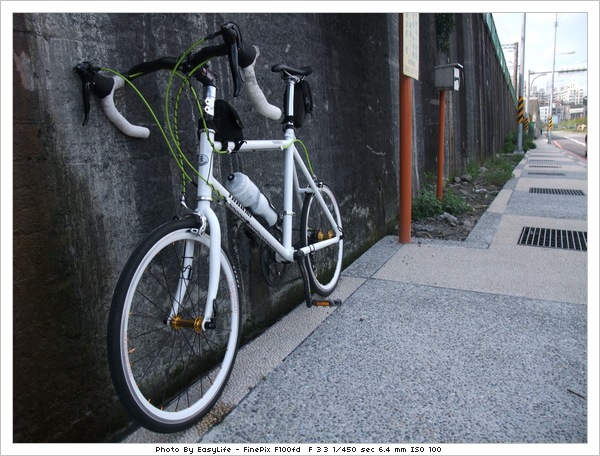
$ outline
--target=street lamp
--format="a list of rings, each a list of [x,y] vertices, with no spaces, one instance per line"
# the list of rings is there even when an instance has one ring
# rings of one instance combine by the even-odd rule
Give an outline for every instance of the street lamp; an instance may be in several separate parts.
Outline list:
[[[543,72],[539,74],[536,75],[533,79],[532,81],[531,76],[531,75],[536,73],[529,70],[528,71],[528,78],[526,101],[526,112],[528,117],[529,117],[530,109],[530,102],[532,85],[535,80],[539,77],[544,75],[548,73],[547,72]],[[539,112],[540,101],[538,98],[538,114]],[[537,121],[541,120],[538,118],[536,118],[536,122]]]
[[[553,61],[551,83],[551,89],[549,106],[548,115],[548,125],[547,144],[551,144],[551,134],[550,121],[552,118],[552,108],[554,88],[554,73],[555,69],[556,47],[556,41],[558,22],[558,15],[559,14],[555,13],[555,21],[554,25],[555,29],[554,40]]]
[[[558,22],[558,13],[555,13],[555,21],[554,25],[555,29],[554,40],[553,63],[552,69],[551,88],[549,108],[549,114],[548,121],[550,121],[552,114],[552,109],[554,90],[554,80],[556,53],[556,42]],[[548,122],[548,138],[547,143],[550,144],[551,142],[551,132],[550,125]],[[575,54],[575,50],[570,52],[561,53],[557,55],[570,54]]]
[[[542,72],[536,75],[532,81],[531,76],[532,74],[536,74],[536,72],[532,72],[531,70],[528,70],[528,81],[529,81],[527,89],[527,99],[528,101],[531,96],[531,91],[533,83],[538,77],[543,76],[548,73]],[[528,105],[527,108],[528,110]]]
[[[526,99],[526,112],[529,112],[529,100],[531,97],[531,93],[534,81],[541,76],[549,74],[554,72],[550,71],[544,71],[540,72],[528,70],[528,79]],[[556,71],[556,73],[569,73],[579,71],[587,71],[587,69],[583,68],[582,69],[562,70]],[[575,54],[575,51],[568,51],[570,52],[557,53],[554,55],[566,55]],[[531,75],[536,75],[532,80]]]

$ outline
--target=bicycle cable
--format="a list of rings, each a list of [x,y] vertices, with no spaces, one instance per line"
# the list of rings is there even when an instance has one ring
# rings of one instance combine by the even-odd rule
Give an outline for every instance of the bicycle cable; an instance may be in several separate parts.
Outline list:
[[[154,111],[147,100],[135,85],[127,78],[123,75],[117,71],[109,68],[101,68],[102,71],[104,71],[115,74],[117,76],[122,78],[136,93],[140,98],[149,111],[152,116],[162,135],[172,155],[175,159],[178,164],[179,164],[176,153],[173,149],[173,147],[169,141],[166,133],[164,129],[160,123],[158,118]],[[189,179],[191,179],[183,167],[179,166],[181,170],[186,176]]]
[[[187,49],[179,58],[175,66],[171,71],[166,90],[164,104],[166,124],[173,144],[169,141],[168,136],[153,109],[141,92],[130,79],[144,75],[144,73],[137,73],[126,77],[117,71],[109,68],[100,69],[121,77],[135,92],[140,98],[152,116],[164,139],[171,154],[182,174],[182,195],[186,194],[186,182],[195,184],[194,180],[186,170],[186,164],[192,172],[206,183],[221,200],[224,196],[203,176],[189,160],[182,150],[179,135],[179,113],[180,101],[184,87],[189,88],[199,112],[203,128],[213,151],[222,155],[227,153],[227,151],[218,150],[210,138],[208,127],[198,94],[190,82],[190,78],[200,69],[210,61],[210,59],[201,62],[186,75],[177,71],[188,54],[208,38],[202,38]],[[172,124],[169,109],[169,97],[175,75],[180,77],[182,81],[175,98]],[[312,175],[315,176],[307,148],[301,140],[296,138],[289,144],[284,146],[284,149],[295,143],[299,143],[304,151],[308,167]]]
[[[177,70],[185,58],[192,50],[205,41],[205,37],[193,45],[180,57],[171,73],[167,86],[165,97],[165,118],[171,139],[173,143],[172,145],[168,137],[155,112],[150,104],[141,92],[130,79],[144,75],[144,73],[137,73],[126,77],[119,72],[110,68],[101,68],[101,70],[114,74],[124,80],[135,92],[140,98],[152,116],[159,130],[169,149],[171,154],[182,174],[182,193],[185,194],[186,182],[195,182],[185,168],[185,164],[191,169],[193,173],[203,180],[208,184],[206,180],[189,160],[182,151],[177,120],[179,107],[179,100],[183,91],[184,86],[189,87],[206,128],[206,123],[204,119],[200,102],[196,92],[190,83],[189,79],[196,71],[207,63],[210,59],[200,63],[186,76]],[[175,131],[170,121],[169,108],[169,95],[175,74],[183,80],[176,98],[176,108],[173,114],[175,126]],[[176,148],[177,152],[173,149]],[[214,150],[214,144],[212,146]]]

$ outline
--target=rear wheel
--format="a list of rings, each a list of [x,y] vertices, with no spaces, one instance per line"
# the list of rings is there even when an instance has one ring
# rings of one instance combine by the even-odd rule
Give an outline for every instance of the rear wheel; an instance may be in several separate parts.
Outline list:
[[[176,432],[195,424],[213,407],[224,389],[234,364],[240,336],[240,317],[236,276],[226,253],[221,250],[221,266],[218,293],[214,305],[214,329],[204,329],[202,323],[207,296],[210,243],[209,236],[200,234],[200,223],[193,218],[167,223],[151,233],[134,252],[123,270],[114,294],[108,323],[108,361],[115,389],[125,408],[142,426],[157,432]]]
[[[319,191],[336,224],[332,224],[314,193],[307,193],[303,205],[301,220],[301,232],[302,240],[305,246],[335,237],[336,227],[342,233],[342,221],[337,201],[333,192],[326,184],[320,184]],[[306,258],[306,265],[309,279],[313,291],[322,296],[328,296],[333,292],[338,283],[342,268],[343,246],[343,235],[338,241],[327,247],[310,253]]]

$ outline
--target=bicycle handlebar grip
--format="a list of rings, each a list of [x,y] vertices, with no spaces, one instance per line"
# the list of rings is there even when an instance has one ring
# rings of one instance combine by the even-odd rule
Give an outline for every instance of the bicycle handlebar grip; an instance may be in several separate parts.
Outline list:
[[[257,60],[260,55],[260,51],[258,47],[254,46],[256,50],[256,57],[252,64],[241,70],[243,74],[248,96],[255,108],[261,115],[273,120],[277,120],[281,117],[282,113],[281,109],[271,104],[267,101],[265,96],[258,84],[254,70],[255,65]]]
[[[137,138],[146,138],[149,136],[150,132],[148,128],[131,124],[115,107],[113,98],[115,90],[122,88],[125,83],[124,79],[118,76],[113,76],[115,83],[110,94],[100,100],[102,108],[106,115],[113,124],[126,135]]]

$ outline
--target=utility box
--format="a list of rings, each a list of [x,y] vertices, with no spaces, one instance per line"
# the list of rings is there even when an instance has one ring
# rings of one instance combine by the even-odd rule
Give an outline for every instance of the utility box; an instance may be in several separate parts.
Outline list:
[[[438,90],[449,90],[458,91],[460,87],[461,71],[463,68],[462,64],[456,63],[434,67],[434,75],[435,85]]]

